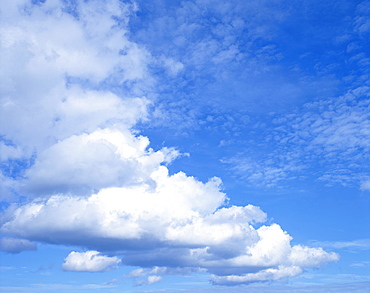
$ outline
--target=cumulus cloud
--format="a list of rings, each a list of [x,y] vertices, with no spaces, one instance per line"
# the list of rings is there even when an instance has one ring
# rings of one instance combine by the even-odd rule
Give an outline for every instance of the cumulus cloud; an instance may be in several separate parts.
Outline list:
[[[162,277],[154,275],[152,276],[148,276],[147,281],[148,284],[150,285],[158,282],[162,280]]]
[[[77,1],[73,3],[64,1],[48,1],[35,5],[28,1],[19,0],[1,4],[0,53],[2,57],[0,61],[0,75],[2,82],[0,86],[0,137],[1,159],[5,166],[16,163],[20,168],[9,167],[2,168],[0,176],[2,192],[7,198],[16,190],[18,194],[67,190],[62,186],[68,176],[77,179],[72,182],[74,191],[86,191],[86,179],[81,178],[78,172],[85,171],[87,167],[93,167],[94,163],[88,163],[85,159],[100,150],[99,145],[78,149],[86,152],[80,159],[80,165],[69,175],[71,160],[78,155],[78,151],[68,159],[68,149],[80,138],[97,130],[112,127],[125,132],[139,121],[146,119],[149,100],[144,97],[144,88],[150,87],[152,83],[147,68],[151,56],[145,50],[129,40],[127,36],[128,17],[136,11],[136,5],[117,1]],[[98,179],[93,189],[101,188],[121,177],[124,165],[116,165],[110,173],[110,179]],[[19,184],[13,181],[14,174],[7,170],[18,170],[17,178],[29,177],[30,183],[24,189],[18,190]],[[57,166],[63,162],[57,160],[59,155],[65,160],[63,164],[64,174]],[[35,157],[38,164],[24,174],[28,166],[33,165]],[[106,159],[115,155],[107,150],[104,153]],[[39,186],[48,181],[49,185],[39,189]],[[114,92],[108,87],[113,84],[115,88]],[[74,184],[78,179],[82,179],[80,183]]]
[[[265,222],[266,214],[253,205],[222,207],[226,200],[226,195],[220,191],[220,180],[215,178],[203,183],[181,172],[169,176],[166,166],[158,166],[150,175],[153,184],[145,183],[126,187],[106,188],[90,196],[55,195],[43,200],[38,199],[11,212],[10,219],[1,228],[2,233],[49,243],[77,245],[91,249],[124,255],[122,263],[127,265],[147,267],[170,267],[201,268],[217,276],[233,275],[242,276],[239,282],[274,280],[301,272],[303,268],[316,267],[324,263],[338,259],[337,254],[325,252],[321,249],[290,245],[291,237],[276,224],[255,228],[253,224]],[[69,264],[79,264],[75,270],[94,270],[97,259],[93,258],[99,253],[95,252],[87,254],[72,254],[66,260],[65,270],[72,268]],[[132,275],[141,276],[149,272],[138,271]]]
[[[105,187],[127,186],[144,182],[148,179],[149,174],[162,162],[169,162],[179,155],[175,149],[164,148],[156,153],[151,149],[147,149],[149,141],[146,137],[132,135],[129,130],[121,131],[114,129],[99,129],[89,134],[74,135],[53,145],[49,148],[39,153],[35,163],[25,174],[27,178],[26,190],[39,194],[46,194],[64,192],[84,193],[93,190],[98,190]]]
[[[118,265],[121,261],[116,257],[111,257],[100,255],[99,251],[89,251],[82,253],[73,251],[65,258],[65,262],[62,264],[62,268],[67,271],[91,272],[98,272],[105,271],[113,267]]]
[[[78,1],[74,4],[63,1],[47,1],[38,5],[33,5],[27,1],[13,1],[2,5],[1,46],[1,57],[0,75],[4,81],[0,89],[2,111],[0,129],[3,136],[15,144],[30,148],[31,153],[34,147],[40,149],[53,143],[57,140],[66,138],[71,135],[94,130],[98,127],[104,127],[107,123],[132,125],[145,116],[146,99],[141,97],[140,87],[144,86],[142,82],[147,75],[148,53],[128,40],[126,27],[129,15],[135,10],[134,5],[124,3],[120,1],[91,1],[84,3]],[[111,92],[102,90],[98,85],[118,76],[121,78],[113,81],[117,84],[127,83],[119,96]],[[135,87],[129,84],[135,82]],[[151,79],[147,77],[145,82]]]

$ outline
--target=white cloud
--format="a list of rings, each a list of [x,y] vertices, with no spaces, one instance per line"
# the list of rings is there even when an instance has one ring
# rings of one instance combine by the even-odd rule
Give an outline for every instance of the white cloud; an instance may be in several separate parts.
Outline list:
[[[356,239],[358,240],[346,241],[339,241],[331,242],[327,241],[323,242],[317,241],[313,241],[312,244],[330,248],[339,249],[348,249],[352,251],[365,250],[369,250],[370,248],[370,239]]]
[[[4,229],[11,233],[17,231],[21,234],[26,233],[30,238],[34,237],[47,242],[46,230],[50,232],[62,242],[77,241],[85,242],[91,233],[98,239],[105,238],[107,243],[119,240],[120,245],[125,246],[124,240],[143,239],[147,236],[158,241],[171,241],[175,243],[178,239],[171,237],[170,231],[176,227],[185,227],[187,223],[195,225],[203,216],[213,212],[225,199],[225,195],[218,190],[219,179],[213,179],[204,184],[191,177],[187,177],[184,173],[177,173],[169,177],[167,167],[161,166],[151,174],[147,181],[137,185],[117,188],[107,188],[89,197],[82,197],[63,195],[56,195],[42,201],[38,200],[19,208],[14,214],[13,220],[4,225]],[[221,236],[219,240],[215,234],[213,241],[221,241],[231,236]],[[202,238],[195,242],[207,241],[206,235]],[[178,241],[180,245],[184,241]],[[152,245],[149,241],[147,245]],[[53,222],[53,226],[49,225]],[[88,245],[88,241],[84,244]]]
[[[27,180],[25,190],[38,194],[51,194],[61,192],[85,193],[107,187],[113,187],[128,186],[145,182],[150,179],[149,175],[162,163],[172,161],[179,153],[173,149],[164,148],[156,152],[148,148],[149,140],[142,136],[135,136],[127,130],[107,129],[100,129],[89,134],[75,135],[53,145],[49,148],[39,153],[35,163],[25,174]]]
[[[48,191],[98,189],[116,181],[122,174],[123,164],[107,171],[107,175],[100,179],[101,171],[96,171],[89,182],[97,181],[86,189],[87,174],[77,174],[99,162],[98,158],[89,163],[85,160],[94,153],[94,146],[77,149],[75,154],[67,153],[72,143],[97,130],[111,127],[118,130],[126,131],[139,121],[146,119],[149,100],[144,97],[143,90],[151,86],[153,80],[148,74],[147,67],[151,57],[143,48],[128,40],[127,23],[131,14],[137,9],[136,5],[115,1],[77,1],[73,3],[56,0],[34,5],[27,1],[12,1],[1,6],[0,35],[0,77],[2,81],[0,88],[0,106],[1,160],[8,164],[10,160],[23,160],[17,178],[22,177],[28,166],[32,165],[36,157],[37,165],[26,172],[31,181],[23,192]],[[14,181],[13,174],[1,173],[0,177],[1,181],[2,197],[11,198],[11,194],[19,192],[19,182]],[[73,170],[71,165],[78,154],[86,150],[80,159],[81,165]],[[75,178],[69,187],[64,186],[68,176]],[[108,90],[108,85],[113,83],[116,89],[115,93]],[[95,152],[100,151],[98,143],[95,147]],[[43,188],[38,187],[49,181]],[[63,158],[63,162],[53,155]],[[109,157],[107,149],[104,154]],[[7,168],[13,170],[18,168]]]
[[[3,225],[1,232],[39,241],[57,244],[71,244],[93,249],[108,251],[118,254],[124,251],[123,264],[146,267],[160,267],[201,268],[218,276],[230,275],[245,276],[245,282],[258,281],[273,280],[300,272],[304,268],[317,267],[327,262],[338,260],[338,255],[326,252],[321,249],[290,245],[291,237],[276,224],[255,229],[252,223],[265,221],[266,215],[259,208],[250,205],[243,207],[235,206],[220,208],[226,199],[225,194],[219,191],[220,180],[212,179],[206,183],[199,182],[195,178],[179,173],[169,176],[166,167],[161,166],[150,175],[154,184],[144,184],[125,187],[103,189],[99,192],[87,197],[57,195],[22,206],[9,214],[10,220]],[[149,272],[141,270],[133,271],[130,277],[140,277],[162,271],[158,269]],[[81,265],[81,270],[88,270]]]
[[[234,275],[222,277],[216,276],[212,276],[212,283],[219,285],[229,285],[246,284],[256,282],[266,281],[277,280],[284,278],[293,277],[297,275],[302,273],[302,269],[296,266],[286,267],[280,266],[277,268],[272,268],[260,271],[261,272],[247,274],[240,276],[236,276]]]
[[[100,255],[100,253],[96,251],[89,251],[82,253],[72,251],[66,258],[64,263],[62,264],[62,268],[67,271],[91,272],[98,272],[105,271],[114,267],[118,265],[122,261],[116,257],[111,257]]]
[[[6,237],[2,237],[4,238],[0,238],[0,250],[3,251],[11,253],[19,253],[23,251],[35,250],[38,248],[37,247],[36,243],[29,241],[25,239],[21,239]]]
[[[351,264],[351,267],[361,268],[364,267],[370,267],[370,261],[361,261],[363,262],[359,262]]]
[[[156,283],[162,280],[162,277],[154,275],[152,276],[148,276],[147,281],[149,285]]]
[[[48,1],[39,5],[31,5],[27,2],[13,1],[3,7],[0,35],[2,40],[0,48],[2,57],[0,75],[4,81],[0,89],[1,97],[1,115],[0,132],[18,147],[28,148],[28,156],[36,149],[40,150],[60,139],[64,139],[73,134],[92,131],[99,127],[104,127],[108,124],[131,126],[144,117],[147,100],[143,98],[131,98],[144,95],[140,88],[151,82],[146,69],[150,57],[147,52],[128,40],[126,27],[129,15],[135,8],[130,4],[125,4],[120,1],[91,1],[84,3],[78,1],[73,8],[63,1]],[[110,92],[94,90],[101,83],[114,76],[115,85],[125,83],[125,91],[118,96]]]
[[[143,277],[147,275],[146,271],[142,268],[138,268],[140,269],[136,269],[130,272],[127,276],[127,277],[132,278]]]

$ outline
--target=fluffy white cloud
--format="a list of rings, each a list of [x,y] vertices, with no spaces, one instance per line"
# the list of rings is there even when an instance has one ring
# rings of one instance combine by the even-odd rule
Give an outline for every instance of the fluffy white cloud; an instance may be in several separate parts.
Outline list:
[[[154,275],[152,276],[148,276],[147,281],[148,284],[150,285],[158,282],[162,280],[162,277]]]
[[[74,4],[56,0],[43,3],[39,5],[32,5],[27,1],[13,1],[1,6],[2,12],[0,35],[2,40],[0,46],[1,57],[0,76],[3,81],[0,88],[1,99],[0,104],[1,114],[0,133],[15,144],[29,148],[28,154],[33,152],[35,147],[40,149],[68,136],[92,131],[107,124],[122,124],[131,126],[145,116],[145,107],[149,101],[141,98],[130,98],[143,95],[140,88],[145,86],[140,81],[151,82],[146,70],[149,56],[147,52],[128,40],[126,27],[129,15],[136,9],[134,5],[124,3],[120,1],[89,1],[85,3],[78,1]],[[99,85],[114,77],[120,79],[113,82],[117,85],[125,83],[124,89],[119,96],[107,91],[95,90]]]
[[[316,267],[324,263],[338,259],[337,254],[325,252],[321,249],[290,245],[291,237],[276,224],[254,228],[253,224],[266,221],[266,215],[257,207],[249,205],[244,207],[233,206],[220,208],[227,198],[219,189],[220,179],[214,178],[205,184],[181,172],[169,176],[167,167],[158,165],[145,182],[130,186],[103,189],[97,193],[90,196],[55,195],[43,200],[39,199],[10,212],[9,219],[1,228],[2,232],[19,237],[56,244],[70,244],[124,255],[123,264],[147,267],[159,266],[163,267],[202,268],[217,276],[236,275],[239,282],[274,280],[301,272],[304,267]],[[137,271],[136,277],[145,275],[149,272]],[[88,270],[83,265],[79,270]],[[215,282],[226,282],[216,278]]]
[[[35,194],[50,194],[62,192],[86,193],[106,187],[117,187],[138,184],[148,181],[150,173],[162,162],[169,162],[179,154],[173,149],[164,148],[156,152],[148,148],[149,141],[146,137],[140,136],[136,137],[127,130],[107,129],[101,129],[89,134],[75,135],[53,145],[49,148],[39,153],[35,163],[25,174],[28,179],[25,187],[25,191],[30,191]]]
[[[62,268],[67,271],[91,272],[98,272],[105,271],[113,267],[118,265],[121,261],[116,257],[111,257],[100,255],[99,251],[89,251],[82,253],[72,251],[66,258],[64,264],[63,262]]]
[[[181,246],[187,240],[174,238],[170,232],[174,229],[185,229],[187,224],[194,225],[201,221],[203,216],[213,212],[225,199],[225,195],[218,190],[219,179],[213,179],[205,184],[198,181],[192,177],[188,177],[183,173],[177,173],[169,177],[167,167],[161,166],[147,178],[148,183],[118,188],[107,188],[89,197],[82,197],[63,195],[56,195],[42,201],[38,200],[19,208],[14,214],[14,218],[3,226],[3,231],[19,234],[26,234],[31,238],[35,237],[40,240],[48,242],[46,230],[52,234],[56,241],[61,243],[70,241],[71,245],[75,241],[88,246],[91,237],[102,240],[106,238],[106,243],[119,241],[123,249],[126,245],[124,241],[142,240],[144,246],[146,237],[162,242],[169,241],[174,245],[177,241]],[[211,241],[217,243],[229,238],[233,233],[224,234],[220,232],[212,236],[204,235],[194,242],[196,246],[203,242]],[[147,245],[151,246],[156,244],[149,241]],[[202,232],[208,228],[201,226]]]
[[[125,164],[115,164],[104,178],[98,178],[104,170],[95,172],[89,182],[96,180],[96,184],[86,187],[87,176],[78,173],[97,166],[100,161],[87,162],[87,158],[102,149],[100,145],[86,147],[80,146],[75,153],[68,152],[73,144],[83,140],[83,134],[87,135],[99,129],[112,128],[125,131],[141,120],[146,119],[149,100],[143,97],[144,89],[151,86],[152,80],[147,70],[151,55],[127,38],[127,24],[130,16],[137,9],[135,5],[118,1],[77,1],[73,3],[56,0],[34,5],[29,1],[18,0],[1,5],[0,36],[0,77],[2,81],[0,88],[0,106],[1,160],[8,164],[10,160],[23,160],[20,168],[6,168],[10,170],[19,170],[17,174],[9,173],[5,167],[0,175],[2,195],[8,198],[15,189],[19,193],[76,190],[98,189],[121,178]],[[23,171],[34,162],[37,157],[37,165],[26,173],[30,180],[25,189],[18,190],[19,185],[16,181],[24,175]],[[81,164],[71,171],[72,160],[85,151],[80,160]],[[105,150],[103,159],[112,158],[114,151]],[[69,177],[74,178],[70,187],[66,188],[64,184]],[[114,83],[115,93],[108,89]],[[49,181],[43,188],[39,187]],[[58,160],[58,156],[65,161]]]

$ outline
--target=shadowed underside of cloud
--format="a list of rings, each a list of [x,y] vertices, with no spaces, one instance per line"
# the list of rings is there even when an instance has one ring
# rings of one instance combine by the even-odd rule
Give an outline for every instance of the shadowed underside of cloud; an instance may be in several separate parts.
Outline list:
[[[133,128],[137,122],[147,118],[148,99],[141,95],[155,83],[148,70],[151,60],[151,54],[127,38],[127,22],[137,6],[119,1],[77,1],[73,4],[62,1],[48,1],[34,5],[27,1],[11,1],[6,4],[9,18],[1,29],[2,76],[7,76],[1,88],[1,132],[4,138],[2,144],[7,150],[1,159],[8,164],[15,159],[27,161],[17,176],[4,172],[1,177],[15,198],[20,194],[28,197],[26,201],[11,204],[4,214],[0,231],[8,237],[2,239],[1,248],[12,253],[33,248],[32,241],[60,245],[80,246],[85,252],[72,252],[66,257],[63,269],[69,271],[106,271],[120,265],[148,267],[146,285],[160,281],[160,274],[173,273],[178,268],[190,271],[202,270],[212,274],[212,283],[226,285],[276,280],[301,274],[305,268],[316,268],[328,262],[338,260],[338,254],[326,252],[322,249],[290,244],[292,238],[278,224],[264,225],[267,215],[257,206],[228,206],[228,199],[221,189],[221,180],[215,177],[204,183],[182,172],[170,174],[167,165],[180,155],[175,149],[165,147],[156,151],[149,148],[149,139],[136,133]],[[126,90],[112,92],[106,88],[118,85]]]

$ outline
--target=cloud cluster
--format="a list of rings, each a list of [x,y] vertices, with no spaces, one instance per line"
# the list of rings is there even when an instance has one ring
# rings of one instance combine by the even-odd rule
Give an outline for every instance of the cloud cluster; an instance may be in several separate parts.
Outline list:
[[[215,178],[203,183],[181,172],[169,176],[168,168],[158,163],[145,181],[122,187],[110,187],[88,196],[79,196],[71,194],[59,194],[43,199],[38,199],[10,211],[9,220],[2,225],[1,231],[14,237],[55,244],[74,245],[118,255],[122,255],[122,264],[146,267],[181,267],[194,269],[201,268],[213,274],[213,282],[218,284],[234,284],[278,279],[299,274],[305,268],[316,267],[324,263],[337,260],[339,255],[326,252],[319,248],[310,248],[297,245],[291,246],[291,237],[276,224],[254,228],[255,223],[263,223],[266,219],[266,214],[253,205],[222,207],[227,199],[225,194],[220,191],[220,180]],[[63,266],[65,270],[87,271],[105,270],[116,258],[98,258],[96,251],[85,254],[71,253]]]
[[[15,252],[35,248],[32,241],[60,245],[80,246],[85,252],[72,252],[66,257],[63,269],[69,271],[104,271],[115,267],[119,264],[148,268],[142,275],[149,274],[144,284],[152,284],[161,280],[160,274],[178,272],[203,270],[210,273],[215,284],[234,284],[273,280],[297,275],[306,268],[315,267],[338,259],[338,255],[320,249],[290,244],[292,238],[277,224],[265,225],[267,215],[257,206],[229,206],[227,195],[221,191],[221,179],[214,177],[204,183],[182,172],[171,174],[167,166],[180,154],[173,148],[149,149],[149,139],[133,131],[134,124],[147,117],[146,110],[149,100],[141,96],[154,82],[147,70],[150,54],[128,38],[127,23],[136,6],[118,1],[82,1],[70,2],[53,0],[35,4],[25,0],[7,2],[0,11],[8,10],[0,28],[2,61],[0,77],[5,79],[1,87],[1,146],[6,150],[1,158],[6,164],[14,167],[17,160],[18,168],[2,168],[1,178],[6,184],[8,191],[26,197],[23,201],[11,204],[4,214],[0,230],[7,238],[2,239],[1,246],[4,250]],[[182,69],[180,64],[174,63],[174,68]]]

